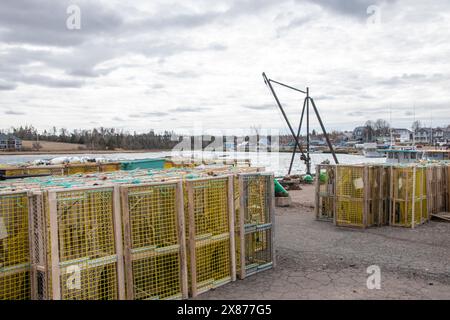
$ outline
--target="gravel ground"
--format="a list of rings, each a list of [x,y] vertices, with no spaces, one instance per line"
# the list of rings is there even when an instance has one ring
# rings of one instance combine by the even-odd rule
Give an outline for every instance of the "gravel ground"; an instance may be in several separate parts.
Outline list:
[[[275,269],[263,272],[221,287],[199,296],[198,299],[247,299],[251,300],[264,299],[450,299],[450,223],[432,221],[415,229],[387,227],[358,230],[335,227],[332,223],[316,221],[314,214],[314,186],[304,186],[302,191],[291,191],[293,205],[288,208],[276,208],[276,245],[277,265]],[[366,284],[368,275],[367,268],[372,265],[380,266],[381,273],[381,289],[368,289]]]

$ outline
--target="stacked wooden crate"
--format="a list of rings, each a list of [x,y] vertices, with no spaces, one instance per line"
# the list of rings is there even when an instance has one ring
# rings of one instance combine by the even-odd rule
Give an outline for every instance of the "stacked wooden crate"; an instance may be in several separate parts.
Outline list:
[[[0,195],[0,299],[42,299],[85,300],[116,299],[180,299],[188,297],[189,289],[192,297],[236,279],[235,215],[234,183],[240,173],[252,173],[245,179],[246,189],[242,214],[253,222],[245,225],[243,259],[248,274],[266,269],[273,265],[273,176],[259,173],[248,168],[237,170],[215,168],[214,170],[179,170],[155,173],[147,171],[105,173],[51,178],[31,178],[20,181],[9,181],[2,186],[6,192]]]

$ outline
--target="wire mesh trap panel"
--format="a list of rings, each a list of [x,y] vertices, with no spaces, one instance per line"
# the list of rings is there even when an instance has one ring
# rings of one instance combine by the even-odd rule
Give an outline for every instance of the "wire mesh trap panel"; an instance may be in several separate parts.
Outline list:
[[[236,210],[235,228],[236,234],[236,259],[237,263],[236,268],[240,279],[244,278],[259,271],[264,271],[274,266],[273,238],[274,206],[274,178],[272,174],[257,173],[255,174],[240,174],[237,179],[238,197],[235,202]]]
[[[392,188],[391,195],[391,207],[390,224],[394,226],[411,227],[424,223],[429,219],[427,204],[427,194],[426,171],[426,167],[414,166],[409,166],[407,167],[392,167],[391,172],[391,184]]]
[[[337,166],[336,171],[336,216],[335,221],[336,225],[343,226],[366,227],[366,208],[365,204],[367,189],[367,171],[364,166]]]
[[[316,187],[315,193],[316,197],[315,202],[315,206],[316,218],[319,220],[329,221],[333,221],[335,212],[336,172],[336,166],[332,165],[318,165],[316,168]]]
[[[183,198],[182,187],[181,183],[164,183],[138,186],[125,186],[121,188],[122,200],[122,207],[125,247],[125,267],[127,294],[127,299],[174,299],[187,298],[187,271],[185,249]]]
[[[447,182],[448,175],[447,171],[448,169],[447,165],[432,165],[426,168],[427,199],[428,206],[428,210],[429,214],[437,214],[448,211],[448,197]]]
[[[31,298],[30,274],[29,230],[28,198],[27,193],[2,193],[0,196],[0,300],[25,300]]]
[[[120,220],[120,200],[118,187],[104,188],[74,189],[64,191],[49,191],[47,199],[48,202],[51,252],[50,260],[51,270],[51,295],[52,299],[75,300],[112,300],[124,298],[124,291],[122,249],[122,238]]]
[[[234,223],[233,196],[233,176],[220,177],[186,181],[186,201],[185,205],[186,221],[188,228],[189,275],[191,295],[194,297],[201,293],[235,280],[236,267],[235,262]]]
[[[389,224],[389,196],[390,192],[389,187],[389,167],[382,165],[378,166],[368,166],[367,184],[368,188],[366,195],[367,217],[366,226],[381,226]]]

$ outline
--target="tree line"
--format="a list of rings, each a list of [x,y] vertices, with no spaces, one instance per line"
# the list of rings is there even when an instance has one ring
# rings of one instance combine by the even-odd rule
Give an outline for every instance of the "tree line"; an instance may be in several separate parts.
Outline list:
[[[99,150],[112,150],[116,149],[131,150],[172,149],[179,141],[173,141],[172,136],[174,136],[174,132],[165,131],[162,133],[156,133],[153,129],[146,133],[131,133],[113,128],[96,128],[89,130],[83,129],[70,131],[64,128],[59,128],[54,127],[48,131],[38,132],[38,130],[32,126],[21,126],[17,128],[11,128],[8,132],[23,140],[29,140],[34,141],[37,146],[39,141],[58,142],[80,144],[86,146],[86,149]]]

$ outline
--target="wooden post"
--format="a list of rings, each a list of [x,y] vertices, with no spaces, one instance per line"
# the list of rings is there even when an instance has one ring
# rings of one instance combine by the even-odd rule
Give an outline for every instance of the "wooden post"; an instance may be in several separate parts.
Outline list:
[[[410,180],[408,174],[407,175],[405,189],[405,200],[404,198],[405,204],[405,208],[404,206],[405,213],[405,217],[404,226],[406,226],[409,224],[407,223],[408,217],[408,210],[409,192],[409,188]]]
[[[229,223],[230,245],[230,263],[231,281],[236,281],[236,262],[235,239],[235,221],[234,198],[234,187],[233,182],[234,176],[230,175],[228,178],[228,207]]]
[[[320,212],[319,208],[320,204],[320,180],[319,182],[321,166],[317,164],[316,168],[316,172],[315,191],[315,211],[316,219],[319,220],[320,216]]]
[[[377,167],[378,178],[379,188],[378,216],[378,226],[382,226],[384,223],[385,212],[384,199],[383,194],[384,196],[383,190],[384,192],[385,174],[384,167]]]
[[[33,214],[35,209],[33,205],[33,200],[34,194],[30,191],[28,191],[27,194],[28,218],[28,227],[29,247],[30,271],[30,280],[31,300],[37,300],[37,291],[38,287],[37,282],[36,257],[35,256],[36,252],[35,239],[35,231],[34,227],[35,225],[34,220],[35,218]]]
[[[338,165],[335,165],[334,167],[335,171],[335,175],[334,190],[333,212],[333,221],[334,225],[337,225],[337,205],[338,199],[337,190],[337,186],[339,181],[338,172]]]
[[[369,217],[368,217],[370,209],[369,207],[370,195],[370,191],[369,172],[369,168],[366,164],[363,169],[363,189],[364,187],[363,194],[363,217],[362,221],[364,230],[368,225]]]
[[[244,190],[244,180],[243,176],[239,175],[238,181],[239,187],[240,201],[239,216],[239,231],[240,247],[239,251],[240,257],[240,276],[239,274],[240,279],[244,279],[246,277],[245,258],[245,217],[247,209],[245,202],[245,198],[247,194],[248,190]]]
[[[391,166],[389,171],[390,171],[390,178],[389,197],[389,225],[393,225],[393,218],[395,205],[394,204],[395,201],[394,196],[394,191],[393,184],[394,174],[393,167]]]
[[[426,170],[426,177],[427,195],[427,207],[428,215],[430,215],[433,213],[432,208],[432,198],[433,200],[432,191],[431,181],[432,179],[432,174],[431,167],[427,167]]]
[[[423,201],[423,183],[424,179],[426,176],[426,172],[424,168],[420,168],[420,176],[419,187],[420,211],[420,217],[421,223],[424,223],[424,218]]]
[[[126,296],[127,300],[133,300],[135,295],[134,294],[134,283],[133,279],[132,258],[131,252],[132,248],[131,233],[131,229],[129,213],[129,208],[128,187],[122,186],[124,187],[120,187],[120,191],[122,200],[121,202],[122,208],[122,218],[124,237],[124,243],[125,247],[124,252],[125,276],[126,292]]]
[[[194,198],[194,194],[193,185],[191,181],[187,181],[186,184],[188,196],[188,212],[189,234],[189,240],[188,244],[190,260],[191,282],[191,294],[193,298],[197,297],[198,293],[197,285],[196,254],[196,250],[195,227],[195,217]]]
[[[275,234],[276,230],[275,223],[275,200],[274,181],[274,177],[273,173],[270,177],[270,183],[269,181],[270,191],[270,207],[271,231],[271,246],[272,264],[273,268],[277,267],[276,266],[276,262],[275,241]]]
[[[57,212],[57,203],[56,192],[52,191],[49,191],[48,196],[49,206],[50,226],[51,248],[51,261],[52,271],[51,269],[52,277],[52,296],[53,300],[61,300],[60,276],[59,253],[58,221]]]
[[[125,291],[124,266],[124,259],[123,240],[122,235],[121,212],[121,202],[120,187],[117,185],[113,187],[113,213],[114,231],[115,241],[117,260],[117,270],[118,292],[118,300],[126,300]],[[126,198],[125,201],[129,201]]]
[[[416,197],[415,193],[416,189],[416,166],[414,166],[413,169],[413,181],[412,198],[412,227],[414,230],[415,226],[415,207]]]
[[[178,238],[180,246],[180,270],[181,272],[180,277],[182,296],[183,300],[188,298],[188,277],[187,264],[186,241],[185,224],[184,207],[184,203],[183,184],[180,180],[177,184],[176,189],[177,216],[178,226]]]

